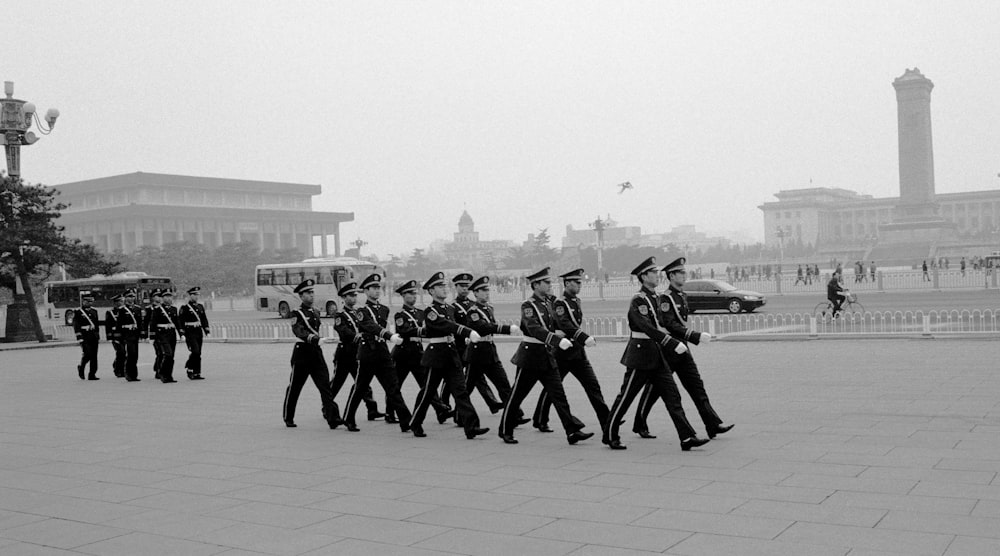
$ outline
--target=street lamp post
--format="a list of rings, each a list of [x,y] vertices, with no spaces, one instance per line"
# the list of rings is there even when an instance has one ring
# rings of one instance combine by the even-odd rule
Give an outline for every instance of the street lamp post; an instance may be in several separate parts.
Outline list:
[[[790,236],[790,228],[786,230],[779,226],[777,228],[776,235],[779,241],[779,264],[783,263],[783,244],[784,238]]]
[[[361,248],[369,243],[365,242],[367,241],[363,241],[359,236],[355,241],[351,242],[351,245],[355,246],[357,250],[357,258],[361,260]]]
[[[598,216],[596,220],[587,225],[595,230],[597,238],[597,280],[600,300],[604,300],[604,294],[603,287],[604,283],[602,279],[603,275],[603,261],[604,231],[607,226],[607,221],[602,219]]]
[[[4,84],[5,98],[0,99],[0,140],[5,146],[8,174],[13,177],[20,177],[20,145],[31,145],[39,139],[33,132],[29,131],[33,121],[37,123],[39,131],[44,135],[50,134],[60,113],[56,108],[49,108],[44,118],[47,126],[43,125],[37,114],[33,103],[13,98],[14,83],[7,80]]]

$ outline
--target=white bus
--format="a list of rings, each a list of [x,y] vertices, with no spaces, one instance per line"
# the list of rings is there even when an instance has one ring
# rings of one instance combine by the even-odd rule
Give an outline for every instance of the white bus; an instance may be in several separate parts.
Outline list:
[[[169,277],[151,276],[143,272],[124,272],[110,276],[96,275],[90,278],[47,282],[45,286],[47,315],[49,319],[63,320],[67,325],[72,325],[75,312],[80,306],[80,290],[89,290],[95,299],[92,306],[96,309],[113,307],[111,299],[114,295],[123,294],[130,289],[137,290],[137,303],[145,309],[150,304],[150,292],[155,289],[172,289],[172,282]],[[103,319],[103,312],[98,311]]]
[[[258,311],[277,312],[281,318],[289,318],[292,312],[300,303],[299,298],[294,292],[294,288],[305,279],[310,278],[315,281],[315,297],[314,306],[329,317],[334,316],[341,304],[337,292],[346,283],[359,282],[372,273],[379,272],[384,276],[385,272],[373,263],[348,257],[312,258],[299,263],[265,264],[257,266],[255,270],[255,305]]]

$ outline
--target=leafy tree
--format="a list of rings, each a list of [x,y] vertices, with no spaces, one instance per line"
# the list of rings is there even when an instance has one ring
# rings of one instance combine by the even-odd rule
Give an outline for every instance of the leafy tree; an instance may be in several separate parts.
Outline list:
[[[540,229],[538,234],[534,237],[534,241],[531,247],[532,251],[532,257],[537,266],[541,266],[550,264],[558,258],[558,253],[556,249],[550,247],[551,238],[548,232],[548,228]]]

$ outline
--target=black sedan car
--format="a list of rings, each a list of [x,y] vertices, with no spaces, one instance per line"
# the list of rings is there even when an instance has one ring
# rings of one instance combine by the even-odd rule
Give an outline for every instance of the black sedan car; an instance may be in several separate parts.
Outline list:
[[[752,291],[739,289],[725,281],[710,279],[696,279],[687,281],[683,289],[687,296],[690,312],[710,310],[727,310],[732,313],[751,312],[766,304],[766,299],[762,294]]]

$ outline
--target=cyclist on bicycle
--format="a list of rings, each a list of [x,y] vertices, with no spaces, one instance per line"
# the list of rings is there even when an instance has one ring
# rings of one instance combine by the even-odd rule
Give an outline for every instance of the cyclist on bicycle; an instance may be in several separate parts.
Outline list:
[[[833,306],[832,316],[835,318],[841,311],[841,306],[845,300],[848,293],[842,286],[840,282],[841,278],[841,270],[839,269],[833,273],[831,280],[827,283],[827,298]]]

